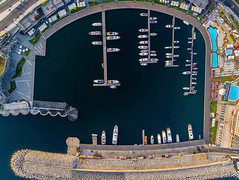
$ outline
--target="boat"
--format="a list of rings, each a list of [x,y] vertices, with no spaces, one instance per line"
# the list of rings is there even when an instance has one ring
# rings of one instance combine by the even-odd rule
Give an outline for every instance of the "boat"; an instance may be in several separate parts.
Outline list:
[[[107,48],[107,52],[117,52],[121,50],[118,48]]]
[[[112,144],[117,145],[118,135],[118,127],[119,126],[115,125],[113,132]]]
[[[186,71],[182,72],[183,75],[187,75],[191,74],[191,71]]]
[[[191,60],[186,60],[186,62],[191,62]]]
[[[151,22],[150,20],[150,24],[156,24],[158,22],[156,20],[152,20]]]
[[[153,53],[151,54],[149,55],[153,57],[157,56],[158,55]]]
[[[140,13],[140,17],[141,16],[147,17],[149,15],[146,13]]]
[[[92,45],[102,45],[102,41],[94,41],[93,40]]]
[[[108,83],[111,84],[118,84],[120,82],[117,80],[108,80]]]
[[[139,53],[140,56],[147,56],[149,54],[147,53]]]
[[[187,67],[191,66],[191,64],[185,64],[186,68]]]
[[[140,65],[143,66],[147,66],[147,63],[145,63],[141,62]]]
[[[150,20],[157,20],[157,17],[150,17]]]
[[[198,75],[193,73],[192,76],[196,76]]]
[[[156,53],[156,51],[152,50],[151,49],[150,53]]]
[[[201,135],[199,135],[199,141],[201,139]]]
[[[172,58],[172,56],[166,56],[166,58]]]
[[[193,77],[192,76],[192,80],[197,80],[197,78]]]
[[[175,40],[174,43],[179,43],[181,41]]]
[[[112,35],[115,36],[119,34],[118,32],[107,32],[107,35],[112,36]]]
[[[183,21],[184,24],[189,25],[189,22],[185,21]]]
[[[155,62],[156,62],[160,59],[156,58],[151,58],[150,61]]]
[[[192,73],[197,73],[197,71],[192,71]]]
[[[197,63],[193,63],[193,65],[197,65]]]
[[[106,144],[106,135],[105,131],[102,131],[101,140],[101,144],[104,145]]]
[[[151,137],[151,144],[154,144],[154,138],[152,134]]]
[[[193,38],[189,37],[188,36],[188,40],[191,40]]]
[[[193,43],[191,42],[193,41],[188,41],[189,44]]]
[[[147,136],[145,136],[144,139],[145,144],[147,145]]]
[[[176,54],[172,57],[178,57],[180,56]]]
[[[191,48],[187,48],[187,50],[191,51]]]
[[[138,35],[138,38],[147,38],[149,36],[145,35]]]
[[[193,68],[193,70],[198,70],[198,68]]]
[[[140,53],[148,53],[148,50],[140,50]]]
[[[139,61],[142,62],[147,62],[148,60],[148,58],[140,58]]]
[[[193,55],[197,55],[196,51],[194,54],[193,52]]]
[[[166,46],[165,49],[172,49],[172,46]]]
[[[148,29],[140,29],[137,31],[142,32],[148,32]]]
[[[183,87],[183,90],[189,90],[191,88],[187,87]]]
[[[176,142],[179,143],[180,141],[179,136],[180,135],[176,134]]]
[[[157,135],[158,144],[161,144],[161,136],[162,135],[158,134]]]
[[[172,55],[172,53],[166,53],[166,55]]]
[[[188,132],[189,140],[192,140],[193,138],[193,134],[192,125],[190,124],[188,124]]]
[[[175,49],[179,48],[181,46],[174,46]]]
[[[150,36],[157,36],[157,33],[150,33]]]
[[[109,40],[116,40],[120,39],[120,36],[107,36],[106,39]]]
[[[162,135],[163,143],[166,143],[167,141],[166,135],[165,131],[162,131]]]
[[[172,25],[167,25],[164,27],[168,28],[172,28],[174,26]]]
[[[92,31],[88,33],[90,34],[88,35],[102,35],[101,31]]]
[[[139,44],[148,44],[148,41],[140,41]]]
[[[174,27],[175,31],[176,30],[182,29],[179,27]]]
[[[149,47],[147,46],[138,46],[139,49],[147,49]]]
[[[92,82],[102,84],[104,83],[104,80],[98,79],[99,80],[95,80]]]
[[[92,26],[102,26],[102,23],[98,22],[94,23],[93,22]]]
[[[166,129],[167,133],[168,142],[171,143],[172,143],[172,139],[171,132],[170,128],[168,128]]]
[[[193,86],[194,85],[198,84],[196,82],[192,82]]]

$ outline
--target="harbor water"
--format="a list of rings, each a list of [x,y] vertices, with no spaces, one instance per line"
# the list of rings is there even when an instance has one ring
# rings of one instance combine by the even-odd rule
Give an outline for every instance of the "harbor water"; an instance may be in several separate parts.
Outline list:
[[[34,99],[39,100],[57,101],[66,102],[70,105],[77,108],[79,112],[79,120],[72,123],[65,118],[35,115],[1,117],[1,139],[0,164],[2,173],[6,179],[18,179],[11,171],[9,164],[10,158],[14,151],[24,148],[35,149],[53,152],[66,152],[65,139],[70,136],[76,136],[84,143],[91,143],[91,133],[98,134],[98,142],[100,142],[101,131],[105,130],[107,138],[107,144],[111,144],[114,125],[118,125],[119,129],[118,144],[142,144],[142,129],[144,129],[149,143],[151,134],[157,140],[157,134],[170,127],[172,134],[173,142],[176,142],[176,134],[180,135],[180,141],[188,140],[187,124],[192,124],[195,140],[201,135],[203,139],[204,87],[204,71],[205,48],[204,41],[200,33],[196,30],[196,38],[194,52],[198,52],[194,59],[198,68],[197,83],[196,87],[198,91],[196,95],[183,96],[183,87],[189,86],[189,76],[182,75],[182,71],[186,71],[190,68],[185,66],[186,60],[191,58],[187,50],[192,45],[187,43],[188,39],[191,35],[192,26],[187,26],[180,20],[176,18],[176,26],[181,26],[180,30],[175,30],[175,40],[179,40],[180,48],[175,50],[175,54],[181,55],[174,64],[179,64],[179,68],[165,68],[166,53],[171,52],[163,47],[171,46],[172,34],[171,29],[166,29],[164,25],[171,24],[173,17],[152,11],[150,15],[158,18],[158,24],[151,24],[151,32],[157,32],[157,37],[151,37],[151,50],[156,50],[159,60],[157,64],[150,64],[146,67],[140,66],[139,62],[138,35],[138,29],[147,27],[147,18],[139,16],[142,10],[117,10],[106,12],[107,31],[119,32],[120,40],[107,42],[107,47],[120,48],[120,52],[114,53],[108,53],[108,79],[120,80],[121,86],[116,89],[111,89],[107,87],[93,87],[93,79],[103,79],[103,71],[102,66],[103,58],[101,46],[93,46],[90,42],[101,40],[101,36],[88,36],[89,31],[100,30],[100,27],[92,27],[92,23],[101,21],[101,13],[95,14],[77,21],[60,30],[47,40],[46,57],[37,57],[36,62],[35,84]]]

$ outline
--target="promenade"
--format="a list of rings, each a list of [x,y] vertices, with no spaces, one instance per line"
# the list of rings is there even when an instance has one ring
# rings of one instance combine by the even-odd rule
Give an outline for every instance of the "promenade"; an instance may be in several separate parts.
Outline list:
[[[148,9],[153,11],[160,12],[167,14],[188,22],[193,25],[193,26],[199,30],[203,37],[205,42],[205,72],[204,107],[204,131],[203,138],[205,143],[208,144],[209,142],[209,125],[210,103],[210,67],[211,51],[211,47],[210,38],[206,30],[202,24],[202,23],[190,16],[175,9],[166,7],[166,6],[144,2],[131,2],[123,1],[125,2],[109,3],[108,3],[98,6],[91,7],[88,9],[83,10],[69,16],[65,18],[46,31],[43,35],[43,37],[45,40],[47,39],[56,32],[62,28],[73,22],[77,20],[88,16],[92,14],[97,13],[104,11],[119,9]]]

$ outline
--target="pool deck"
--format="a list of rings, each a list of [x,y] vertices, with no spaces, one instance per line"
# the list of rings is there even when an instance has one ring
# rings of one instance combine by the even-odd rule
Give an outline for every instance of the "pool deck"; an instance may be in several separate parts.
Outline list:
[[[207,29],[205,29],[201,22],[190,16],[172,8],[167,7],[162,5],[148,3],[146,2],[131,2],[123,1],[125,2],[109,3],[91,7],[87,9],[80,11],[65,18],[56,24],[45,32],[42,37],[46,40],[57,31],[71,23],[77,20],[88,16],[92,14],[97,13],[104,11],[120,9],[149,9],[153,11],[164,13],[171,16],[174,16],[182,20],[184,20],[188,22],[193,25],[193,26],[199,30],[203,37],[205,42],[205,78],[204,101],[204,123],[203,138],[205,143],[208,144],[209,142],[209,125],[210,103],[210,72],[211,46],[211,42]]]

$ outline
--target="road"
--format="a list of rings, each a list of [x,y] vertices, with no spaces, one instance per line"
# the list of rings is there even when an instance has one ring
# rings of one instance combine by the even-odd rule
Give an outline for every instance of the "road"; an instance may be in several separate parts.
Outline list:
[[[238,16],[239,16],[239,6],[236,2],[235,0],[227,0],[222,2],[224,3],[224,4],[230,8],[231,8],[234,13]]]

